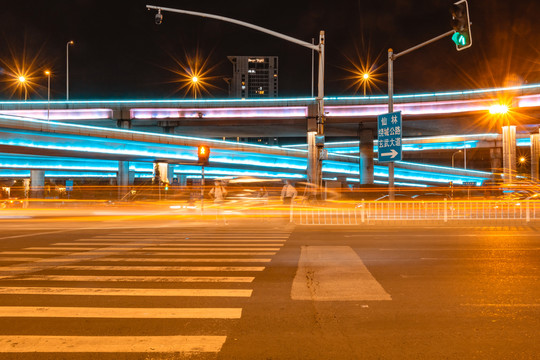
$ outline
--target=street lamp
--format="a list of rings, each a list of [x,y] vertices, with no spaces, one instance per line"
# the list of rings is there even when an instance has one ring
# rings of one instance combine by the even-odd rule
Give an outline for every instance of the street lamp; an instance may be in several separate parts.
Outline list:
[[[212,14],[169,8],[162,7],[151,5],[146,5],[146,9],[153,9],[158,11],[156,18],[156,24],[161,24],[163,18],[161,12],[171,12],[208,18],[227,22],[246,27],[265,33],[308,48],[318,52],[319,56],[318,71],[318,94],[316,99],[317,103],[317,117],[316,122],[312,125],[308,120],[308,130],[307,134],[308,142],[308,158],[307,171],[308,181],[321,187],[322,183],[322,169],[321,156],[324,145],[324,74],[325,32],[320,30],[319,39],[319,44],[313,44],[252,24],[234,19]]]
[[[27,89],[27,85],[25,76],[22,75],[17,78],[20,84],[24,89],[25,93],[25,101],[27,101],[27,96],[28,94]]]
[[[454,168],[454,156],[457,154],[462,152],[462,150],[458,150],[460,151],[457,151],[452,154],[452,159],[451,157],[452,161],[452,168]]]
[[[363,91],[363,95],[366,96],[366,84],[369,80],[370,78],[370,74],[366,72],[362,75]]]
[[[70,45],[74,45],[74,41],[72,40],[71,40],[67,42],[66,47],[66,100],[69,100],[69,47]]]
[[[193,76],[191,79],[194,90],[193,93],[194,93],[194,97],[196,100],[197,96],[197,90],[198,80],[199,80],[197,76]]]
[[[516,167],[516,127],[510,124],[510,118],[509,114],[510,109],[508,105],[504,104],[495,104],[489,107],[489,113],[497,117],[497,120],[500,120],[502,129],[502,143],[503,165],[504,182],[512,182]]]
[[[48,93],[47,91],[48,97],[48,106],[47,119],[49,122],[50,116],[50,88],[51,72],[48,70],[46,70],[45,73],[46,76],[47,74],[48,82]]]

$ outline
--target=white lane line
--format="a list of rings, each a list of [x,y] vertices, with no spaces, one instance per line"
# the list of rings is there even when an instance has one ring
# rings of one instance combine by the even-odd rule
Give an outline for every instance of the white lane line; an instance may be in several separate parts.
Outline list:
[[[59,251],[61,252],[55,251],[2,251],[4,252],[0,252],[0,255],[66,255],[71,253],[68,251]]]
[[[381,248],[377,250],[384,251],[536,251],[540,250],[540,248]]]
[[[500,304],[494,303],[487,303],[483,304],[460,304],[460,306],[479,307],[540,307],[540,303],[531,303],[529,304],[519,303],[513,304],[515,303],[498,303]]]
[[[116,318],[159,319],[181,319],[185,318],[218,319],[239,319],[241,316],[242,308],[110,308],[88,307],[48,307],[0,306],[0,317],[40,317],[63,318]]]
[[[250,289],[162,289],[114,288],[78,288],[56,287],[0,287],[0,295],[66,295],[89,296],[147,296],[170,297],[188,297],[192,296],[199,297],[250,297],[252,292]]]
[[[243,256],[269,256],[277,254],[275,251],[253,252],[254,251],[239,252],[241,251],[233,252],[229,252],[225,251],[219,252],[192,252],[184,251],[180,252],[176,251],[160,252],[151,252],[153,253],[145,252],[135,252],[131,252],[128,254],[133,255],[158,256],[163,256],[170,255],[168,256],[191,255],[204,255],[208,256],[212,255]]]
[[[153,249],[157,249],[169,247],[173,248],[178,247],[188,247],[192,246],[205,247],[209,247],[209,248],[217,246],[222,247],[265,247],[274,246],[281,247],[285,245],[279,243],[261,244],[246,244],[216,243],[203,243],[205,244],[197,243],[182,243],[178,244],[172,244],[156,245],[148,247],[142,249],[146,249],[150,248]]]
[[[227,251],[228,249],[217,252],[199,251],[174,251],[176,250],[159,252],[137,251],[130,251],[129,254],[134,255],[160,256],[169,255],[223,255],[260,256],[266,255],[267,256],[275,255],[276,251]],[[0,252],[0,255],[68,255],[75,258],[81,256],[85,257],[88,253],[58,252],[36,251],[7,251],[3,252]],[[117,254],[117,251],[104,251],[98,253],[101,255],[110,255]]]
[[[173,243],[177,244],[186,243],[196,243],[215,242],[217,239],[180,239],[174,240],[158,239],[161,241],[135,241],[134,239],[105,239],[101,240],[91,239],[78,239],[71,243],[57,243],[52,245],[82,245],[84,244],[88,245],[101,244],[118,245],[124,243],[135,243],[139,244],[150,243],[164,243],[169,244]],[[270,240],[248,239],[233,239],[229,240],[225,240],[222,242],[231,243],[248,243],[252,242],[256,243],[277,242],[284,242],[287,240],[281,240],[275,239]],[[106,242],[102,241],[106,240]]]
[[[34,261],[43,260],[43,258],[39,257],[0,257],[0,262],[30,262]]]
[[[266,263],[271,261],[271,259],[261,259],[257,258],[251,259],[250,258],[246,259],[212,258],[134,258],[124,257],[122,258],[103,258],[91,260],[91,261],[96,262],[159,262],[164,263],[189,262],[204,263],[206,262],[217,263]]]
[[[484,258],[476,257],[471,257],[467,258],[463,257],[447,257],[443,258],[441,257],[435,258],[437,257],[430,258],[424,257],[426,258],[420,258],[420,260],[427,261],[449,260],[462,260],[483,261],[487,261],[485,260],[491,261],[498,260],[496,261],[504,260],[508,260],[508,257],[482,257]]]
[[[502,237],[531,237],[540,236],[540,234],[532,232],[525,234],[521,233],[501,234],[500,231],[509,232],[514,230],[494,230],[495,233],[489,234],[484,232],[480,233],[455,234],[449,233],[439,233],[439,232],[431,234],[422,234],[414,232],[409,234],[399,234],[405,237],[410,236],[411,238],[424,237],[436,238],[439,237],[495,237],[499,238]],[[385,238],[389,235],[394,237],[398,232],[383,233],[383,234],[375,232],[375,233],[356,234],[350,235],[344,235],[344,237],[368,237],[372,238],[377,237]]]
[[[298,269],[292,285],[291,296],[292,300],[333,301],[383,300],[391,300],[390,296],[375,279],[352,248],[345,246],[302,246]]]
[[[226,336],[93,336],[15,336],[1,335],[0,340],[0,352],[11,353],[39,353],[43,352],[52,353],[72,353],[76,352],[87,353],[173,353],[177,352],[194,355],[207,352],[215,353],[220,351],[226,339]]]
[[[199,251],[208,250],[215,251],[219,250],[228,251],[240,251],[244,250],[249,251],[278,251],[281,249],[272,247],[270,248],[261,248],[241,247],[235,248],[237,247],[181,247],[177,248],[161,247],[149,247],[147,248],[143,248],[140,250],[145,251],[185,251],[194,250]]]
[[[217,266],[219,267],[211,266],[59,266],[54,269],[63,270],[71,270],[94,271],[198,271],[202,272],[207,271],[221,271],[244,272],[256,272],[263,271],[266,267],[249,267],[241,266],[243,267],[233,266],[229,267]]]
[[[132,245],[133,246],[125,247],[109,247],[105,248],[91,247],[33,247],[25,248],[25,250],[60,250],[81,251],[114,251],[112,250],[119,251],[123,251],[133,249],[140,249],[143,245],[136,246]]]
[[[17,281],[56,281],[79,282],[158,282],[186,282],[190,283],[194,282],[227,283],[251,283],[254,279],[254,277],[242,277],[200,276],[117,276],[110,275],[106,276],[76,275],[27,275],[25,276],[18,276],[10,278],[5,278],[1,280],[6,281],[12,280]]]
[[[101,242],[77,242],[59,243],[55,243],[50,245],[53,246],[106,246],[127,247],[142,246],[149,245],[157,243],[153,241],[137,242],[130,241],[129,243],[107,242],[103,242],[99,241]]]

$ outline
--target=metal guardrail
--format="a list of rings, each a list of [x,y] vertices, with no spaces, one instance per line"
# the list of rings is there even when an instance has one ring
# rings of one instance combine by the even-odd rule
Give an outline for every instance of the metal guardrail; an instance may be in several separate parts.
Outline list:
[[[291,207],[290,221],[300,225],[360,225],[378,222],[409,222],[413,221],[428,222],[440,222],[444,223],[456,221],[516,221],[529,222],[533,220],[540,220],[540,201],[520,201],[485,200],[481,201],[443,201],[424,201],[420,202],[406,201],[384,202],[363,202],[347,207],[297,206]]]

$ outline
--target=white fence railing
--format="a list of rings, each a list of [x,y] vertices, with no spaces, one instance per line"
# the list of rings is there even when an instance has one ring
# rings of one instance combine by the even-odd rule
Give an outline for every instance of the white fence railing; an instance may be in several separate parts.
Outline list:
[[[386,202],[363,202],[355,204],[347,204],[341,207],[319,206],[296,206],[291,209],[291,221],[302,225],[359,225],[369,223],[385,221],[428,221],[441,222],[464,221],[482,221],[486,220],[503,221],[516,221],[529,222],[533,220],[540,220],[540,201],[502,201],[486,200],[484,201],[443,201],[421,202],[404,201]]]

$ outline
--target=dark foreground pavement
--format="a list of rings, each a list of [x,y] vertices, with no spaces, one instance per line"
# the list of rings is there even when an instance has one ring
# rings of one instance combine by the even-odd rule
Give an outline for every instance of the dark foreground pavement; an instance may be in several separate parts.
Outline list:
[[[540,233],[533,227],[394,228],[374,227],[304,227],[259,221],[188,226],[171,220],[107,223],[71,222],[69,226],[36,224],[26,220],[7,222],[0,236],[0,359],[412,359],[537,359],[540,352],[538,337],[540,326]]]

